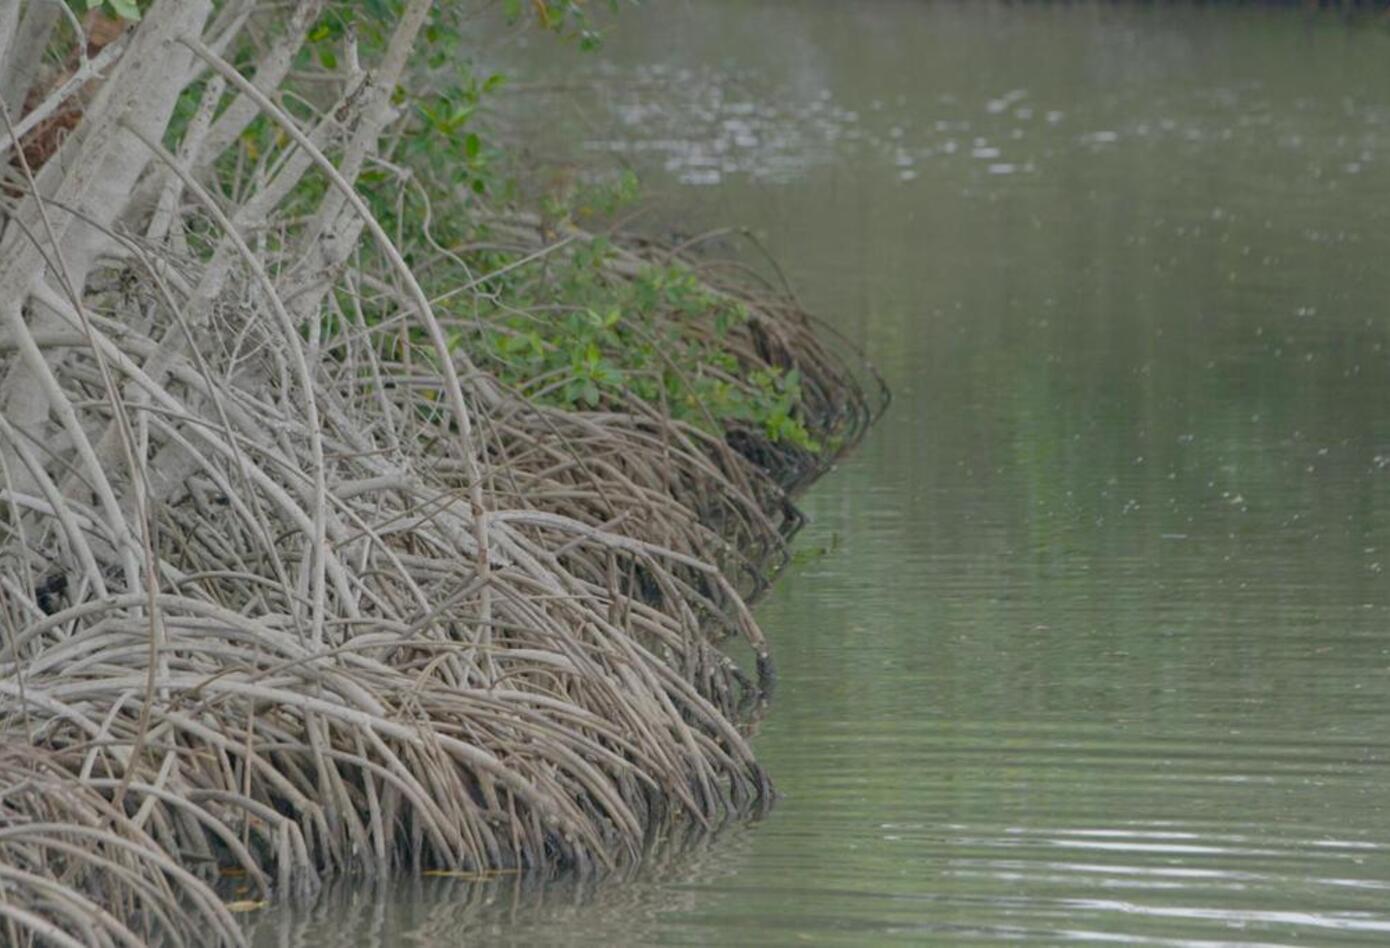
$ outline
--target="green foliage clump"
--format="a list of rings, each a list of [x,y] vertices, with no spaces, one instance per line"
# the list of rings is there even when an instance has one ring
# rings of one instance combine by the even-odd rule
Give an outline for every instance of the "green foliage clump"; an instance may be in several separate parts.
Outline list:
[[[522,187],[528,174],[485,125],[490,99],[506,86],[505,76],[480,69],[459,51],[468,48],[464,31],[448,4],[436,6],[420,39],[423,68],[409,96],[398,96],[405,122],[391,161],[407,175],[383,165],[365,169],[357,186],[432,293],[449,300],[440,309],[455,319],[454,341],[506,383],[542,403],[573,409],[618,408],[634,397],[715,434],[740,428],[810,452],[822,449],[801,421],[801,381],[798,371],[744,367],[729,344],[730,334],[750,319],[746,307],[707,288],[690,269],[677,265],[647,267],[634,277],[616,278],[605,265],[617,250],[606,237],[579,241],[533,264],[522,264],[523,253],[490,248],[489,211],[529,189],[551,239],[572,220],[609,217],[638,198],[638,184],[631,172],[557,191]],[[337,67],[336,52],[352,28],[363,47],[363,61],[381,40],[395,0],[362,0],[331,9],[310,32],[303,57],[327,70]],[[600,39],[592,19],[579,3],[562,0],[503,1],[504,12],[516,21],[530,15],[540,27],[589,46]],[[454,286],[478,278],[482,295],[450,296]]]
[[[607,238],[573,239],[563,250],[526,263],[527,249],[511,250],[492,233],[496,207],[514,205],[520,192],[531,192],[545,239],[558,239],[574,220],[609,218],[639,197],[638,183],[630,172],[560,190],[526,188],[536,173],[520,168],[497,136],[489,134],[484,116],[507,79],[470,61],[460,11],[437,3],[417,41],[418,73],[393,97],[402,117],[388,161],[370,162],[357,177],[357,189],[456,328],[453,341],[505,383],[542,403],[573,409],[630,410],[634,398],[712,433],[748,432],[813,453],[823,449],[802,422],[801,374],[740,359],[731,338],[751,319],[744,304],[716,292],[681,264],[652,266],[618,277],[608,265],[618,250]],[[367,70],[383,55],[400,0],[351,0],[330,5],[309,29],[294,66],[298,72],[342,72],[350,43]],[[222,156],[217,173],[229,183],[245,176],[248,166],[272,167],[293,143],[264,115],[245,128],[237,148]],[[538,26],[588,46],[600,37],[588,13],[573,0],[501,1],[506,14],[516,20],[533,15]],[[326,185],[321,177],[308,174],[284,204],[289,217],[316,207]],[[170,127],[171,148],[200,105],[201,83],[185,91]],[[391,318],[389,305],[376,312],[363,302],[367,319]],[[453,294],[458,285],[472,280],[482,293]],[[338,327],[324,323],[321,334],[328,339]],[[306,108],[290,96],[286,108]]]
[[[613,247],[605,238],[595,238],[574,252],[549,281],[549,294],[562,304],[526,312],[513,305],[500,306],[482,320],[478,348],[501,379],[541,401],[575,409],[617,405],[628,395],[664,408],[673,417],[720,434],[736,427],[758,430],[768,438],[814,452],[821,448],[798,417],[802,383],[798,371],[767,367],[746,371],[731,347],[731,334],[751,318],[744,304],[711,291],[690,269],[678,265],[648,266],[629,280],[613,281],[602,267]]]

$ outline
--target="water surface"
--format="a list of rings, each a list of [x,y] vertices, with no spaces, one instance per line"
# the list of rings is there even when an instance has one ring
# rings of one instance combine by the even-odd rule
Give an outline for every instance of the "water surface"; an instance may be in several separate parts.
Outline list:
[[[1390,943],[1390,244],[1390,31],[1292,11],[970,3],[690,0],[626,8],[606,49],[595,57],[559,56],[550,43],[521,52],[542,84],[572,81],[577,92],[530,102],[559,133],[536,141],[556,157],[631,164],[656,194],[663,226],[751,225],[784,266],[805,303],[859,342],[895,389],[896,405],[859,451],[806,497],[805,561],[786,574],[759,613],[779,657],[780,691],[756,742],[784,797],[767,821],[655,865],[623,884],[416,881],[378,893],[348,890],[302,918],[287,911],[261,919],[257,935],[268,944],[897,944],[1077,940],[1158,945]]]

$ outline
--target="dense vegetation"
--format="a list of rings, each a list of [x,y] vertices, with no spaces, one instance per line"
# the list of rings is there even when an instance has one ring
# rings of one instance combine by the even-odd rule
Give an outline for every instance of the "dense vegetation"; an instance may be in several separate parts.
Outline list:
[[[742,268],[716,265],[602,228],[603,212],[632,197],[631,181],[601,182],[525,205],[524,175],[477,117],[504,79],[474,74],[462,52],[479,13],[593,42],[592,27],[578,3],[438,5],[422,0],[271,4],[255,0],[70,3],[0,1],[0,96],[5,168],[0,195],[0,915],[7,944],[239,940],[226,900],[234,879],[240,907],[313,891],[324,873],[607,866],[632,858],[669,826],[708,827],[766,806],[770,786],[739,730],[771,671],[765,643],[745,604],[777,566],[797,516],[787,496],[856,439],[872,412],[864,392],[795,306]],[[732,636],[752,644],[758,674],[744,673],[718,646]]]

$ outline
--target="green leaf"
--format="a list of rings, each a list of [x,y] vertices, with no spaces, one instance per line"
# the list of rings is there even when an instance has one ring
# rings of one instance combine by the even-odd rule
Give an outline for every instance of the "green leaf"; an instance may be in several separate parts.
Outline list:
[[[472,106],[461,105],[454,108],[450,115],[447,124],[450,131],[460,127],[468,122],[474,110]]]
[[[476,159],[481,149],[481,141],[479,137],[476,133],[469,133],[464,142],[466,157],[471,160]]]
[[[133,0],[108,0],[108,4],[117,15],[127,20],[134,21],[139,21],[141,17],[139,10]]]

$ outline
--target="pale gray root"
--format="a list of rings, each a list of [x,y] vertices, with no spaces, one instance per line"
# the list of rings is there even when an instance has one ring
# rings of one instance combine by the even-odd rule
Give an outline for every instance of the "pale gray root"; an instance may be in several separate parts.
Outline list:
[[[307,30],[316,21],[327,0],[301,0],[294,6],[292,16],[283,26],[281,33],[255,65],[253,82],[256,89],[264,94],[273,94],[285,79],[295,56],[302,47]],[[195,160],[201,158],[200,167],[211,161],[231,146],[246,128],[261,112],[260,106],[249,96],[243,94],[236,97],[220,114],[208,133],[204,144],[195,155]]]
[[[37,78],[50,35],[62,16],[60,0],[28,0],[22,16],[18,20],[8,50],[8,56],[0,56],[0,100],[13,116],[18,116],[23,107],[26,97]],[[3,1],[18,6],[17,0]]]
[[[71,100],[88,84],[99,78],[107,67],[124,53],[125,41],[124,36],[104,47],[94,58],[83,58],[73,73],[16,121],[6,141],[0,142],[0,158],[6,157],[15,144]]]
[[[151,9],[147,27],[140,30],[89,108],[91,118],[78,134],[72,135],[38,175],[38,180],[0,236],[0,305],[9,325],[18,333],[25,331],[22,307],[42,281],[49,281],[55,291],[77,301],[83,296],[87,275],[97,254],[110,242],[105,231],[122,210],[150,156],[132,129],[144,129],[147,134],[161,135],[181,89],[161,71],[168,65],[185,72],[189,54],[173,40],[182,33],[199,27],[211,6],[208,0],[161,0]],[[47,418],[56,407],[30,361],[16,360],[0,380],[0,409],[24,436],[39,444],[46,443],[53,431]],[[27,331],[40,334],[66,328],[49,311],[32,315]],[[87,471],[94,478],[105,477],[100,469]],[[14,121],[6,115],[6,127],[12,130]],[[81,219],[70,209],[81,208]]]
[[[10,57],[13,53],[12,45],[17,36],[22,4],[21,0],[0,0],[0,101],[8,101],[8,97],[3,94],[5,76],[9,70]]]

